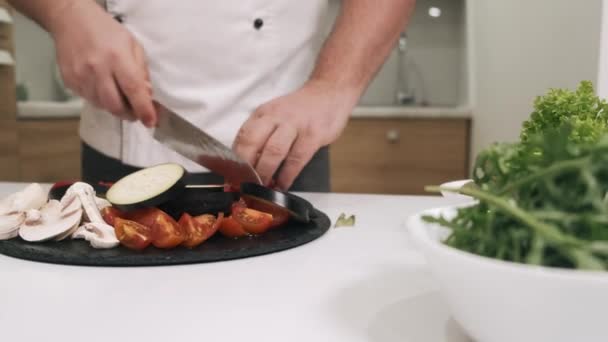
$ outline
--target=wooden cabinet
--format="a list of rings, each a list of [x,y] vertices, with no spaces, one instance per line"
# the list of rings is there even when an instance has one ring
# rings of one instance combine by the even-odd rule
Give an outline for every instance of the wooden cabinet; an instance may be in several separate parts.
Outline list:
[[[470,119],[435,119],[393,118],[389,119],[377,118],[352,118],[340,139],[330,147],[332,180],[332,192],[359,193],[423,194],[425,185],[435,185],[446,181],[468,177],[469,153]]]
[[[19,141],[20,173],[21,181],[55,182],[61,180],[75,180],[80,179],[80,139],[78,135],[78,118],[61,120],[38,120],[18,121]]]
[[[61,180],[72,180],[80,178],[80,140],[78,134],[78,119],[67,119],[63,120],[36,120],[0,121],[0,181],[47,182],[53,182]]]

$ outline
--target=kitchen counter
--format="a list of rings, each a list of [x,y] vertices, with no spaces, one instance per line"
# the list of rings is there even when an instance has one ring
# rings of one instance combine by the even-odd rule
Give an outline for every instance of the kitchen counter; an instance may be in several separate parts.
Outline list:
[[[468,119],[472,118],[472,112],[471,108],[465,106],[457,107],[431,107],[409,106],[357,106],[350,117],[357,118],[406,118],[429,119]]]
[[[404,222],[409,215],[428,208],[452,204],[455,200],[435,197],[327,194],[301,194],[335,221],[340,213],[356,214],[356,226],[333,228],[321,238],[303,246],[275,254],[232,261],[196,265],[148,268],[92,268],[54,265],[24,261],[0,255],[0,340],[14,342],[47,340],[69,342],[148,341],[412,341],[455,342],[468,341],[461,329],[451,318],[447,307],[438,292],[436,284],[427,271],[423,258],[410,243]],[[20,184],[0,183],[0,198],[24,186]]]
[[[405,118],[468,119],[472,117],[472,110],[468,107],[431,107],[409,106],[357,106],[350,117],[355,118]],[[84,104],[81,99],[68,102],[36,101],[18,103],[19,119],[74,119],[80,117],[80,113]]]

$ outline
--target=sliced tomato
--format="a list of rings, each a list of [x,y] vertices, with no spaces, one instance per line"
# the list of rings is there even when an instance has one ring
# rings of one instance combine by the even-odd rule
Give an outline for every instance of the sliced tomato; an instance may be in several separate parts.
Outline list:
[[[223,218],[219,227],[219,232],[223,235],[230,238],[237,238],[249,235],[248,232],[244,230],[243,226],[238,222],[231,216]]]
[[[244,206],[235,205],[232,209],[232,216],[237,222],[241,224],[244,230],[251,234],[261,234],[265,232],[270,228],[273,223],[273,215],[259,211],[254,209],[243,207]]]
[[[125,213],[114,207],[105,207],[100,211],[102,216],[102,217],[106,223],[114,227],[115,227],[115,219],[118,218],[125,218]]]
[[[186,232],[176,221],[167,214],[159,210],[160,213],[158,213],[152,226],[153,236],[152,244],[157,248],[168,249],[174,248],[183,243],[186,239]]]
[[[144,208],[131,211],[126,214],[126,218],[133,221],[146,226],[151,227],[155,224],[158,216],[163,214],[164,212],[158,208],[152,207]]]
[[[132,221],[123,219],[119,217],[115,217],[114,220],[115,234],[122,245],[130,249],[137,250],[143,250],[151,244],[153,237],[153,233],[151,228]]]
[[[269,229],[277,228],[283,225],[289,220],[290,214],[288,210],[282,207],[267,201],[250,196],[244,195],[242,198],[246,204],[248,208],[254,209],[266,213],[271,214],[273,218],[273,221]]]
[[[194,218],[185,212],[177,223],[185,230],[186,238],[182,244],[186,247],[193,248],[201,244],[216,233],[223,218],[223,213],[220,213],[217,218],[212,215],[202,215]]]

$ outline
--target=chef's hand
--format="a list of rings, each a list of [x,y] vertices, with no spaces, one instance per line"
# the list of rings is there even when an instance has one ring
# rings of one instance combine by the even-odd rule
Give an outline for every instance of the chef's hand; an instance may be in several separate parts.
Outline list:
[[[302,87],[296,91],[261,105],[242,126],[235,141],[233,148],[237,154],[253,165],[266,185],[271,184],[276,171],[283,164],[277,176],[276,184],[280,189],[288,190],[304,167],[321,147],[328,145],[336,140],[344,129],[350,114],[356,103],[358,96],[348,94],[344,90],[336,89],[333,85],[323,81],[310,81]]]
[[[68,3],[53,19],[48,25],[49,31],[54,39],[56,47],[58,63],[65,85],[97,107],[106,110],[119,117],[130,120],[139,119],[148,127],[156,123],[156,112],[152,100],[152,94],[144,50],[127,30],[93,1],[76,0]]]

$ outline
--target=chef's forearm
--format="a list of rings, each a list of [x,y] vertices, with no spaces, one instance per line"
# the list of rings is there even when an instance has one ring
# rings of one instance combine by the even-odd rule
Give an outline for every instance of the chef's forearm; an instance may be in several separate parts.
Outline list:
[[[33,20],[46,30],[52,33],[62,12],[69,10],[74,4],[89,6],[100,6],[93,0],[8,0],[9,4],[17,10]]]
[[[342,7],[331,34],[326,41],[318,58],[316,66],[310,79],[327,81],[348,92],[358,99],[378,70],[384,62],[392,49],[400,34],[408,22],[416,0],[342,0]]]

